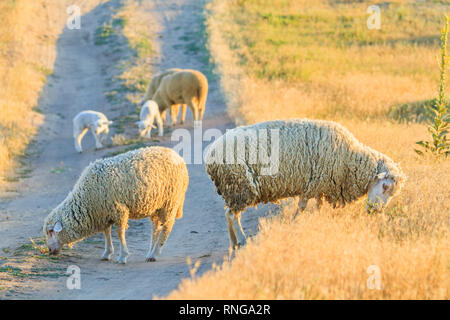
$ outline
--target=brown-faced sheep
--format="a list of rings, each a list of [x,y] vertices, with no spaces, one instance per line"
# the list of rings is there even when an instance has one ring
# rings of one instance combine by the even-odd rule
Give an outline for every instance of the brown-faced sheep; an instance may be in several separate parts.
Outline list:
[[[346,204],[368,194],[367,210],[381,209],[396,192],[401,189],[404,180],[404,176],[399,166],[387,156],[360,143],[347,129],[335,122],[303,119],[265,122],[237,128],[229,131],[213,143],[206,154],[206,170],[216,187],[217,193],[223,197],[228,208],[226,215],[232,247],[245,243],[245,236],[240,223],[240,213],[250,206],[254,206],[260,203],[275,202],[284,198],[300,196],[299,210],[304,210],[308,199],[315,198],[319,200],[323,198],[334,206]],[[236,235],[236,228],[240,234]]]
[[[143,105],[146,101],[151,100],[153,96],[156,92],[163,78],[168,75],[178,72],[183,71],[183,69],[176,68],[172,68],[158,74],[153,77],[145,94],[139,105]],[[170,115],[171,117],[170,126],[176,125],[180,107],[181,105],[182,113],[180,121],[180,124],[183,124],[185,120],[187,106],[184,104],[179,105],[175,104],[170,107]],[[166,122],[166,110],[161,112],[161,118]]]
[[[202,120],[204,114],[208,91],[208,82],[206,77],[199,71],[186,69],[182,71],[169,74],[162,78],[161,82],[157,90],[152,99],[158,104],[160,112],[162,113],[174,104],[185,104],[192,110],[194,121]]]
[[[159,254],[172,229],[176,218],[182,218],[184,200],[189,180],[188,173],[184,160],[172,149],[161,147],[149,147],[128,152],[114,157],[97,160],[85,168],[73,189],[68,195],[46,218],[43,229],[50,252],[54,254],[58,253],[63,245],[75,242],[100,232],[104,232],[105,238],[105,251],[102,256],[102,260],[109,260],[113,253],[111,234],[111,225],[116,225],[118,236],[121,244],[118,263],[126,263],[129,254],[125,238],[125,231],[128,226],[128,219],[137,219],[150,218],[153,230],[148,253],[146,257],[148,261],[155,261],[155,257]]]

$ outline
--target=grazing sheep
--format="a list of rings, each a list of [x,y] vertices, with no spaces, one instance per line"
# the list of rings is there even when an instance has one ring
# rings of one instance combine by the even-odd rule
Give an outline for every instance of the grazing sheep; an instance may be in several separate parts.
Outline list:
[[[140,115],[140,121],[136,122],[139,127],[139,132],[141,137],[145,137],[150,140],[151,136],[151,128],[155,128],[153,124],[155,120],[157,124],[159,132],[159,136],[163,136],[163,123],[159,111],[158,105],[154,101],[150,100],[144,104],[141,110]]]
[[[96,145],[96,149],[99,149],[103,147],[102,143],[105,143],[107,136],[109,132],[109,125],[112,124],[112,121],[108,121],[107,117],[102,113],[90,110],[86,110],[88,111],[83,111],[76,115],[73,120],[73,134],[75,142],[75,148],[77,152],[82,152],[81,142],[84,136],[89,129],[93,135],[95,139]]]
[[[240,222],[240,213],[250,206],[255,206],[260,203],[274,202],[289,197],[299,196],[299,212],[304,209],[309,199],[316,198],[320,204],[322,197],[334,207],[347,204],[368,193],[367,211],[378,210],[385,206],[390,198],[401,189],[404,180],[404,176],[399,166],[387,156],[360,143],[347,129],[335,122],[300,119],[272,121],[237,128],[229,131],[212,144],[206,155],[206,170],[216,187],[218,194],[222,196],[228,207],[226,214],[230,238],[233,248],[246,242]],[[271,163],[258,160],[249,161],[251,155],[268,154],[271,149]],[[266,164],[272,165],[278,162],[278,167],[269,174],[263,171],[267,169]],[[225,157],[224,146],[231,151],[232,159]],[[235,137],[241,138],[241,147],[234,145]],[[236,228],[241,233],[236,235]]]
[[[194,121],[202,120],[204,114],[208,91],[208,82],[205,76],[199,71],[186,69],[182,71],[169,74],[164,77],[163,78],[157,90],[152,99],[156,102],[162,115],[169,108],[175,104],[185,104],[192,110]]]
[[[141,105],[148,100],[152,99],[153,96],[156,92],[163,78],[167,75],[182,71],[184,70],[176,68],[166,69],[164,72],[158,74],[153,77],[147,90],[143,98],[139,104]],[[178,114],[180,105],[175,104],[170,107],[170,113],[171,119],[170,126],[174,126],[177,122]],[[180,121],[180,124],[184,124],[186,113],[186,104],[181,104],[182,113]],[[166,122],[166,109],[161,114],[162,119]]]
[[[104,232],[105,238],[105,250],[102,256],[102,260],[110,260],[113,253],[113,247],[111,237],[111,227],[115,224],[121,245],[118,263],[126,263],[129,252],[126,245],[125,232],[128,226],[128,219],[137,219],[150,218],[152,225],[152,238],[146,261],[155,261],[155,257],[159,254],[170,233],[176,218],[180,219],[183,214],[183,204],[189,180],[188,173],[184,160],[172,149],[161,147],[147,147],[125,153],[114,157],[97,160],[85,168],[73,189],[63,201],[46,217],[43,229],[47,239],[47,244],[51,254],[57,254],[64,244],[69,244],[90,236],[99,232]]]

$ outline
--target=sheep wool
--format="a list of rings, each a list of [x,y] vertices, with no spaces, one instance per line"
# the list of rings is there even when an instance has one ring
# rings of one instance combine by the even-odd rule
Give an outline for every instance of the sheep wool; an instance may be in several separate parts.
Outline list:
[[[178,72],[182,71],[182,69],[175,68],[171,68],[164,71],[154,76],[150,82],[149,86],[145,94],[143,99],[141,100],[140,104],[142,104],[148,100],[151,100],[153,96],[156,92],[163,78],[168,75]]]
[[[157,243],[159,232],[162,226],[162,235],[159,239],[161,248],[169,235],[175,219],[182,217],[184,200],[189,181],[188,172],[183,159],[172,149],[161,147],[146,147],[112,157],[97,160],[85,168],[73,189],[68,195],[46,218],[43,229],[45,233],[52,229],[58,221],[62,226],[62,230],[57,233],[57,240],[62,245],[77,241],[99,232],[106,232],[114,224],[117,228],[119,236],[123,232],[123,244],[127,255],[124,233],[128,219],[140,219],[149,217],[153,224],[153,241]]]

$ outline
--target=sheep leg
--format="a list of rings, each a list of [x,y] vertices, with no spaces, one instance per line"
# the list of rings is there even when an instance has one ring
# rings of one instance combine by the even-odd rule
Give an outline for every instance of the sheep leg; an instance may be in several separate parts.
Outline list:
[[[100,140],[102,144],[105,144],[106,142],[109,131],[109,128],[107,131],[103,131],[101,134],[101,140]]]
[[[156,259],[155,258],[161,254],[162,248],[167,240],[170,234],[174,224],[175,220],[174,218],[173,218],[164,225],[159,235],[157,243],[155,244],[154,251],[150,259],[154,258],[154,259],[149,261],[156,261]]]
[[[182,104],[181,107],[182,112],[181,115],[180,124],[184,124],[186,116],[187,105],[186,104]]]
[[[149,250],[146,256],[146,261],[148,262],[152,262],[156,261],[155,256],[155,252],[161,236],[162,229],[160,225],[159,226],[159,221],[152,221],[152,235],[150,241],[150,245]]]
[[[200,110],[199,113],[200,120],[202,120],[205,112],[205,108],[204,108]]]
[[[77,152],[81,153],[82,151],[82,149],[81,142],[84,136],[88,130],[88,128],[84,128],[80,133],[77,129],[75,133],[74,131],[75,148]]]
[[[129,252],[127,247],[125,235],[126,227],[126,223],[125,226],[119,225],[116,226],[117,230],[117,234],[119,238],[120,242],[120,253],[117,261],[122,264],[125,264],[127,261],[127,257],[129,256]]]
[[[148,139],[151,139],[151,132],[153,125],[155,117],[155,115],[151,115],[151,116],[147,118],[147,124],[145,137]]]
[[[163,126],[163,122],[161,118],[160,114],[156,114],[155,117],[158,129],[159,135],[159,136],[163,136],[164,132]]]
[[[103,146],[100,141],[99,137],[100,136],[96,134],[94,130],[91,130],[92,133],[94,137],[96,145],[96,149],[99,149],[103,147]]]
[[[179,106],[177,105],[172,105],[170,108],[171,122],[171,126],[172,126],[176,125],[179,111]]]
[[[299,197],[298,208],[294,216],[294,220],[298,215],[299,213],[304,211],[307,205],[309,199],[301,197]]]
[[[191,110],[193,114],[194,122],[198,120],[199,120],[199,113],[198,104],[191,100],[188,104],[188,106]]]
[[[167,126],[167,122],[166,115],[167,109],[160,112],[161,119],[163,120],[163,124],[164,122]]]
[[[245,245],[246,241],[246,236],[241,224],[241,214],[239,213],[233,215],[233,221],[235,226],[235,230],[239,231],[237,232],[238,246],[240,247]]]
[[[233,214],[229,211],[231,210],[227,210],[226,214],[226,218],[228,223],[228,230],[229,232],[230,244],[233,249],[237,247],[238,247],[238,241],[236,235],[236,233],[233,222]]]
[[[106,260],[104,261],[110,260],[114,251],[114,249],[111,236],[111,226],[110,226],[104,231],[105,241],[105,250],[101,258],[101,260]]]

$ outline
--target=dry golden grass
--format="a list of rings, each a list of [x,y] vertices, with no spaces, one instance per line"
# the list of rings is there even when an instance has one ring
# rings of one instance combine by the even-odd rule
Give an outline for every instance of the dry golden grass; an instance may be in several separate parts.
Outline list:
[[[225,263],[197,279],[183,281],[179,289],[170,295],[168,299],[367,299],[439,299],[448,298],[449,273],[448,268],[449,247],[442,237],[429,235],[435,227],[434,233],[445,232],[439,222],[435,224],[429,221],[436,219],[442,223],[441,216],[414,216],[402,219],[391,219],[384,215],[374,217],[356,213],[329,210],[326,208],[313,214],[307,213],[294,222],[281,219],[263,220],[260,225],[260,231],[255,240],[248,243],[245,249],[239,251],[231,263]],[[373,265],[379,267],[381,289],[368,289],[367,284],[369,277],[368,268]],[[402,239],[390,235],[402,233]],[[422,234],[415,237],[414,233]]]
[[[66,1],[47,1],[3,0],[0,4],[0,72],[2,81],[0,87],[0,178],[9,171],[14,164],[14,157],[23,154],[24,150],[36,131],[37,126],[42,122],[43,116],[33,110],[36,105],[47,76],[52,73],[52,68],[56,55],[55,45],[58,34],[62,31],[65,14]]]
[[[227,98],[229,115],[239,124],[269,120],[305,117],[338,121],[347,127],[359,140],[399,162],[408,178],[400,195],[392,201],[383,214],[367,215],[360,201],[340,209],[333,209],[326,205],[318,211],[311,205],[294,223],[289,220],[296,208],[295,201],[285,200],[279,217],[260,220],[260,232],[231,261],[206,273],[201,277],[183,281],[178,290],[169,295],[170,299],[449,299],[450,279],[450,161],[419,157],[414,151],[415,142],[427,137],[426,125],[417,123],[399,124],[388,117],[388,110],[396,105],[432,99],[437,95],[439,71],[437,60],[440,44],[432,39],[439,38],[441,17],[450,7],[439,2],[425,4],[412,1],[394,1],[389,8],[382,7],[382,30],[371,33],[365,28],[366,8],[377,2],[297,1],[260,0],[250,1],[216,1],[212,2],[208,27],[210,35],[210,49],[215,60]],[[367,288],[367,267],[377,265],[381,274],[381,291]],[[265,16],[274,23],[259,21]],[[404,39],[393,44],[393,39]]]

